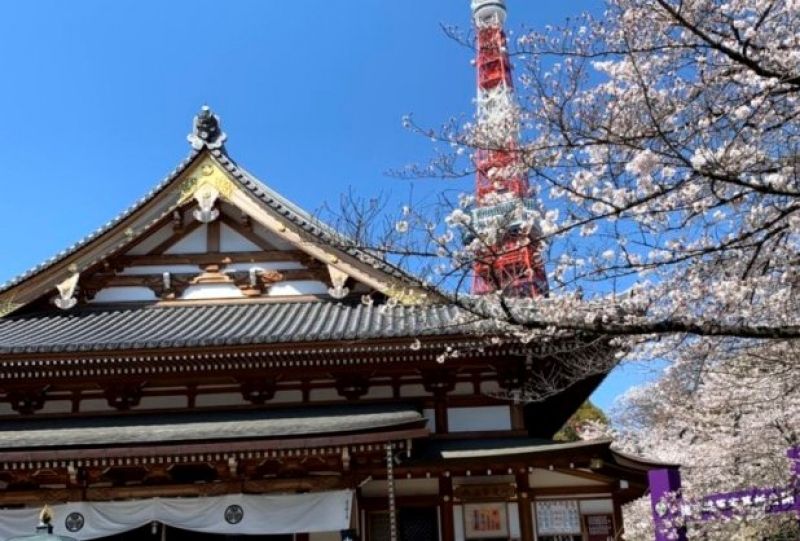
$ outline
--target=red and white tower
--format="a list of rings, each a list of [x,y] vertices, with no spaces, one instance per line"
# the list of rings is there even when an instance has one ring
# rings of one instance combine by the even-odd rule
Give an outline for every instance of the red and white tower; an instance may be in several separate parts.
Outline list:
[[[477,99],[476,130],[478,149],[475,154],[476,178],[475,204],[472,213],[471,227],[484,240],[493,239],[477,251],[474,267],[473,294],[483,294],[499,290],[507,295],[519,297],[545,296],[549,290],[541,254],[541,246],[535,202],[532,198],[525,164],[519,150],[520,132],[519,112],[513,86],[512,71],[504,29],[506,9],[504,0],[472,0],[471,4],[476,34]]]

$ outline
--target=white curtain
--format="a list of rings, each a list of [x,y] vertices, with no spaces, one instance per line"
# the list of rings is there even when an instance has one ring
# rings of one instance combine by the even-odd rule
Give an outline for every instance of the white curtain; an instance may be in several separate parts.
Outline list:
[[[237,494],[205,498],[162,498],[116,502],[83,502],[52,505],[54,513],[53,524],[55,534],[86,540],[112,535],[140,527],[155,521],[178,528],[201,532],[221,534],[284,534],[288,533],[338,531],[349,528],[353,492],[348,490],[284,495],[247,495]],[[0,510],[0,538],[4,541],[12,537],[32,535],[38,522],[39,508]],[[72,526],[73,531],[67,528],[67,522]],[[82,522],[80,529],[74,527]]]

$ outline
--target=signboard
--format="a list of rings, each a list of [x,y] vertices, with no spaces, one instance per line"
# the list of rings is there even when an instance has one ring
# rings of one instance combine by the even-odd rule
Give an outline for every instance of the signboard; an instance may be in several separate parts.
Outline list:
[[[507,538],[509,534],[507,511],[507,506],[505,502],[496,502],[492,503],[466,504],[464,508],[465,535],[466,539],[491,539],[501,537]]]
[[[614,539],[613,524],[613,519],[612,515],[604,514],[594,514],[592,515],[585,515],[584,520],[586,527],[586,531],[588,535],[588,541],[608,541]]]
[[[539,535],[582,535],[581,525],[580,514],[578,502],[573,500],[536,501],[537,531]]]

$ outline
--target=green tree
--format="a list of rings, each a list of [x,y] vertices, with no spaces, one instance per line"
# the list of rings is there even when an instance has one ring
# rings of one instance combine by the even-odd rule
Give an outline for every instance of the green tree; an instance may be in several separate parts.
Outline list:
[[[608,426],[608,420],[603,411],[592,403],[591,401],[587,400],[579,408],[554,437],[554,440],[562,442],[570,442],[579,441],[581,438],[579,434],[581,427],[590,422],[595,422]]]

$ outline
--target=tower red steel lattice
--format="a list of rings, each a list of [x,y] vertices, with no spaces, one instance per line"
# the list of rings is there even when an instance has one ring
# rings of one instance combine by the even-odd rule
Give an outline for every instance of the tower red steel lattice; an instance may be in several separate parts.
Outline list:
[[[474,294],[484,294],[500,290],[506,295],[521,297],[543,296],[547,294],[548,288],[541,252],[535,202],[532,198],[526,169],[519,151],[520,122],[517,114],[510,60],[504,28],[506,13],[505,0],[472,0],[473,20],[476,32],[478,104],[477,129],[479,133],[492,134],[485,138],[487,143],[475,153],[476,178],[475,199],[471,222],[472,234],[466,237],[472,242],[477,236],[485,240],[487,228],[497,228],[500,233],[493,244],[479,247],[476,252],[472,290]]]

